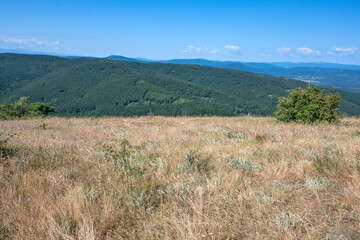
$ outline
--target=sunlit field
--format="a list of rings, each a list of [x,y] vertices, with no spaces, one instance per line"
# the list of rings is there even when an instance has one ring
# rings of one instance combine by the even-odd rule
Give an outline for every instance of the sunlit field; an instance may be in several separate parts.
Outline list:
[[[360,119],[351,118],[343,119],[338,125],[305,125],[297,123],[285,124],[272,118],[170,117],[142,117],[138,118],[58,118],[0,121],[0,239],[324,239],[360,239]]]

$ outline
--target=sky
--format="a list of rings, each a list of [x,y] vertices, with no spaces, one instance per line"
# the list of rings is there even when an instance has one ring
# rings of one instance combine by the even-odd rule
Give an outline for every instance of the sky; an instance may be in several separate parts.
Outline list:
[[[360,64],[360,0],[223,0],[219,1],[211,0],[133,0],[129,1],[115,0],[64,0],[60,1],[44,0],[0,0],[0,49],[21,49],[71,55],[102,57],[116,55],[153,59],[200,58],[215,60],[270,62],[329,62],[353,64]]]

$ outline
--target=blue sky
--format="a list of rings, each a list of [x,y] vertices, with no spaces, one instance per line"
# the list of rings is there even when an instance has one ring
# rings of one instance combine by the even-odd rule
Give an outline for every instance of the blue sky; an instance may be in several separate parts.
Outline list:
[[[56,1],[46,0],[0,0],[0,49],[20,49],[77,55],[102,57],[110,55],[119,55],[157,59],[190,58],[202,58],[220,60],[270,62],[274,61],[311,62],[331,62],[360,64],[360,1],[338,0],[256,0],[238,1],[224,0],[220,1],[184,0],[134,0],[130,1],[112,0],[71,0]]]

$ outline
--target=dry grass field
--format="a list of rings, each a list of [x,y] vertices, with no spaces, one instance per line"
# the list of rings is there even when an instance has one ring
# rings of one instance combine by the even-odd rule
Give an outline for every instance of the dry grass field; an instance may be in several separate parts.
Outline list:
[[[225,118],[213,117],[195,118],[142,117],[138,118],[58,118],[0,121],[0,239],[324,239],[360,239],[360,119],[347,118],[337,125],[324,124],[315,126],[295,123],[289,124],[281,123],[272,118]]]

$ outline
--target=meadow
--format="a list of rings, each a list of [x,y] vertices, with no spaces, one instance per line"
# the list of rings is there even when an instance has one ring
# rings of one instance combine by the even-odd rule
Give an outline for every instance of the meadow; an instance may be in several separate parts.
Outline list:
[[[360,239],[360,118],[346,118],[337,124],[304,125],[299,123],[282,123],[272,118],[234,117],[147,117],[133,118],[56,118],[0,121],[0,239],[325,239]]]

